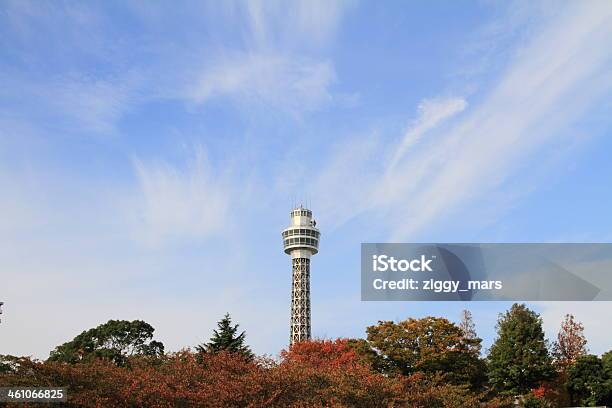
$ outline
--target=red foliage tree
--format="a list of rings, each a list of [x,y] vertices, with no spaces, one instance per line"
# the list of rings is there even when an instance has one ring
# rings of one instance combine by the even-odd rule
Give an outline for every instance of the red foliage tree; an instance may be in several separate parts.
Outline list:
[[[136,357],[130,358],[126,366],[118,366],[107,359],[97,359],[75,364],[49,361],[43,362],[22,358],[11,362],[9,371],[0,373],[0,383],[4,386],[68,386],[68,407],[150,407],[155,408],[183,406],[232,407],[356,407],[470,408],[477,407],[498,408],[507,406],[501,401],[490,400],[486,403],[482,395],[476,394],[466,386],[446,384],[442,378],[434,379],[421,374],[392,377],[373,371],[370,365],[359,358],[347,339],[332,341],[317,341],[297,344],[282,353],[280,361],[261,359],[250,360],[237,353],[210,353],[202,354],[183,351],[154,358]]]
[[[349,339],[338,339],[333,341],[329,340],[319,340],[303,342],[292,345],[290,349],[281,351],[281,357],[284,363],[288,363],[306,365],[313,367],[338,368],[351,368],[357,365],[362,364],[355,351],[349,345]]]
[[[584,327],[580,322],[576,321],[573,315],[567,314],[561,324],[561,327],[557,336],[557,339],[553,346],[553,355],[557,364],[560,366],[561,370],[565,370],[570,365],[574,363],[578,357],[586,355],[587,351],[586,345],[587,341],[584,335]]]

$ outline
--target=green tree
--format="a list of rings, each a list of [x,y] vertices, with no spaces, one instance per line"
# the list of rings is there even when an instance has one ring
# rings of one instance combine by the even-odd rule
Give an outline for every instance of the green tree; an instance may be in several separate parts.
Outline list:
[[[497,337],[489,352],[488,359],[488,368],[489,380],[495,389],[507,395],[524,395],[532,389],[537,387],[544,381],[552,378],[554,374],[551,358],[549,354],[542,326],[542,320],[538,314],[530,310],[523,304],[514,304],[510,310],[500,315],[497,325]]]
[[[14,372],[19,365],[19,361],[23,358],[19,357],[10,355],[0,355],[0,374],[5,373]]]
[[[550,402],[542,398],[539,398],[530,393],[521,401],[519,406],[522,408],[553,408],[553,404]]]
[[[217,323],[218,328],[214,331],[213,335],[208,343],[204,343],[196,346],[196,350],[201,353],[217,353],[222,351],[241,354],[249,360],[253,358],[253,354],[249,347],[245,343],[245,338],[246,334],[243,330],[239,335],[238,332],[239,324],[233,325],[229,313],[226,313],[222,320]]]
[[[604,371],[606,378],[605,386],[607,395],[605,402],[608,405],[612,405],[612,349],[602,355],[602,362]]]
[[[608,378],[612,379],[612,350],[610,350],[602,355],[602,363],[605,371]]]
[[[119,365],[125,365],[128,357],[137,355],[146,356],[158,356],[164,353],[164,347],[161,342],[152,340],[154,328],[146,322],[139,320],[130,321],[120,320],[109,320],[108,322],[83,332],[70,341],[55,348],[50,354],[49,360],[70,363],[76,363],[94,358],[102,358],[110,360]]]
[[[486,379],[484,375],[485,371],[484,363],[479,357],[481,339],[474,337],[467,337],[462,329],[444,318],[426,317],[422,319],[410,319],[397,323],[389,321],[381,321],[376,325],[367,328],[367,346],[363,343],[353,343],[354,349],[372,363],[372,367],[387,374],[400,374],[408,376],[418,372],[430,375],[442,374],[447,382],[459,385],[468,385],[474,388],[480,387]]]
[[[574,364],[568,370],[567,387],[570,394],[571,402],[574,404],[589,406],[608,404],[612,403],[610,396],[610,392],[608,380],[602,359],[594,355],[585,355],[577,358]]]

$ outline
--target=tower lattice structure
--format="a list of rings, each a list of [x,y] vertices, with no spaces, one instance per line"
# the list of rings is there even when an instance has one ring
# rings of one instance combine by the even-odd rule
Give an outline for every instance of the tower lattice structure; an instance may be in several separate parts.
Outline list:
[[[301,206],[291,211],[291,225],[282,232],[284,252],[292,257],[292,287],[290,333],[290,345],[299,342],[309,340],[311,336],[311,313],[310,290],[310,257],[318,252],[320,233],[313,218],[310,210]]]

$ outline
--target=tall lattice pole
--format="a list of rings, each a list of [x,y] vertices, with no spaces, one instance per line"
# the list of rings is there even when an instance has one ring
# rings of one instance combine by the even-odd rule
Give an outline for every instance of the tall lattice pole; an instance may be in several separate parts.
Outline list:
[[[291,211],[291,225],[282,232],[284,252],[292,257],[292,287],[290,333],[290,345],[311,339],[310,277],[310,257],[318,252],[320,233],[313,218],[310,210],[301,206]]]

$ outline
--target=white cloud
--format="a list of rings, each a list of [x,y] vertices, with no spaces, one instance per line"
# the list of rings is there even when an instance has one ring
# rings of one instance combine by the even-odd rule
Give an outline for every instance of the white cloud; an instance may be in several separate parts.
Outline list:
[[[575,143],[579,136],[566,134],[572,124],[610,92],[612,86],[609,65],[612,49],[608,45],[612,32],[612,6],[607,2],[569,3],[566,8],[531,28],[532,36],[515,48],[515,57],[479,103],[474,103],[450,126],[440,126],[444,119],[463,110],[467,103],[461,98],[422,103],[416,124],[396,144],[381,140],[384,145],[369,149],[377,153],[367,160],[355,160],[351,170],[354,174],[369,174],[375,183],[352,185],[359,193],[351,206],[337,199],[337,210],[353,211],[353,215],[366,211],[373,211],[391,221],[386,224],[390,230],[391,240],[405,240],[423,231],[425,227],[448,220],[448,216],[464,208],[478,206],[482,198],[494,194],[514,175],[526,166],[538,166],[541,161],[538,157],[564,144]],[[340,181],[321,192],[320,196],[335,195],[335,191],[344,191]],[[353,139],[350,143],[370,143],[364,139]],[[324,169],[334,169],[333,165]]]
[[[250,47],[262,49],[274,47],[292,48],[297,47],[325,47],[335,34],[342,18],[351,5],[352,1],[336,0],[299,0],[292,2],[290,7],[282,0],[264,1],[260,0],[226,2],[218,8],[224,9],[225,13],[241,23],[245,22],[248,29],[245,33],[245,40]]]
[[[204,70],[192,91],[190,96],[197,102],[205,102],[216,97],[228,97],[239,105],[257,106],[263,109],[282,111],[294,114],[315,109],[330,102],[333,98],[328,88],[336,76],[330,62],[318,62],[298,57],[292,57],[274,54],[243,53],[219,59],[216,63]]]
[[[108,39],[113,36],[103,11],[92,4],[57,5],[53,7],[29,1],[8,1],[2,17],[3,34],[6,38],[7,52],[14,57],[9,58],[0,66],[1,96],[8,105],[11,116],[50,134],[60,129],[60,133],[110,133],[114,131],[118,120],[125,114],[135,101],[140,78],[137,68],[126,66],[122,47]],[[89,70],[85,68],[94,61],[103,69]]]
[[[336,77],[333,63],[327,58],[322,56],[326,47],[331,43],[338,26],[349,5],[347,1],[312,1],[300,0],[287,7],[286,2],[253,0],[245,2],[227,2],[208,10],[212,16],[216,16],[230,25],[242,28],[243,47],[224,48],[222,55],[208,52],[203,67],[192,84],[187,85],[186,97],[200,103],[219,97],[228,98],[237,105],[249,109],[253,108],[285,113],[298,117],[302,114],[328,105],[334,98],[330,89]],[[339,102],[344,96],[340,95]]]
[[[9,2],[5,18],[8,41],[17,60],[30,61],[31,69],[25,70],[7,65],[0,67],[0,81],[7,84],[2,90],[2,96],[10,103],[12,112],[25,112],[23,120],[35,120],[42,129],[49,125],[64,132],[106,134],[116,132],[119,121],[127,115],[133,106],[142,106],[151,101],[174,99],[208,103],[212,98],[226,97],[239,106],[247,109],[258,108],[299,116],[327,105],[333,100],[330,88],[335,79],[334,65],[322,52],[331,41],[347,6],[345,1],[298,1],[290,7],[280,1],[254,2],[212,2],[205,5],[182,7],[153,6],[145,9],[132,3],[126,6],[144,25],[144,35],[127,34],[103,8],[93,5],[45,8],[30,2]],[[193,39],[178,47],[172,40],[153,38],[160,26],[166,26],[180,38],[183,32]],[[235,41],[222,43],[214,40],[230,36]],[[83,61],[102,68],[91,71]],[[234,29],[228,31],[226,27],[238,27],[239,34],[236,38]]]
[[[209,165],[205,152],[199,147],[192,158],[183,169],[166,163],[147,163],[136,159],[135,164],[140,190],[140,196],[137,208],[138,217],[137,230],[147,242],[155,244],[167,239],[206,238],[222,231],[229,222],[229,213],[231,186],[228,180],[224,180],[223,175],[215,173]]]
[[[418,116],[413,125],[408,128],[405,134],[388,166],[387,171],[392,171],[398,162],[400,161],[407,151],[415,145],[427,131],[435,127],[445,120],[462,111],[467,107],[467,101],[462,98],[445,98],[441,99],[426,99],[421,102],[418,107]]]
[[[397,183],[396,166],[427,132],[463,110],[467,107],[467,102],[461,98],[438,98],[424,100],[419,104],[417,117],[405,132],[402,139],[391,148],[385,147],[380,135],[374,132],[363,135],[351,135],[351,140],[338,143],[331,150],[330,157],[310,184],[309,190],[314,196],[321,222],[329,228],[337,227],[362,212],[370,209],[381,201],[376,198],[380,191],[386,191],[389,195]],[[293,179],[293,183],[297,185],[298,181]],[[352,183],[359,179],[359,184]]]
[[[17,126],[18,119],[39,129],[60,129],[64,132],[106,134],[114,132],[118,121],[130,108],[134,103],[142,101],[137,91],[139,79],[128,72],[116,78],[99,78],[80,75],[61,75],[49,78],[28,78],[21,74],[0,71],[0,80],[7,84],[3,89],[3,99],[11,102],[11,113],[14,118],[14,126]]]
[[[416,185],[417,192],[412,191],[410,204],[397,203],[399,215],[408,221],[394,230],[394,236],[404,238],[436,219],[498,187],[519,168],[530,160],[537,160],[537,156],[531,154],[559,142],[562,131],[610,90],[610,78],[604,75],[612,50],[606,46],[612,33],[612,7],[607,3],[592,4],[576,3],[543,27],[531,41],[517,53],[516,57],[491,93],[460,122],[433,144],[415,154],[419,164],[406,164],[402,174],[419,174],[417,170],[423,166],[430,166],[419,180],[398,175],[398,182],[408,181]]]
[[[364,136],[352,135],[357,141],[338,143],[332,148],[330,158],[312,180],[307,191],[312,193],[317,212],[318,219],[329,231],[342,224],[367,208],[371,199],[371,186],[376,184],[379,171],[372,165],[376,162],[381,151],[379,135],[372,133]],[[293,180],[293,189],[299,191],[300,180]],[[304,176],[310,177],[312,173],[309,169],[305,169]],[[298,167],[291,164],[292,169]]]
[[[78,124],[80,129],[87,132],[109,133],[115,130],[116,123],[128,109],[130,105],[130,96],[133,92],[132,86],[126,83],[97,79],[75,80],[66,79],[59,82],[50,87],[37,87],[47,100],[48,104],[66,117],[72,125]]]

